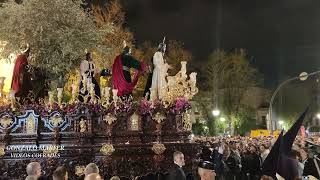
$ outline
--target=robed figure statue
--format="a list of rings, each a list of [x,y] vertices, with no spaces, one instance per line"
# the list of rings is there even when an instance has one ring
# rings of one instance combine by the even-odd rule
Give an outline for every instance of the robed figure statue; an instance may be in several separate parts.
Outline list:
[[[20,98],[27,97],[28,95],[30,90],[32,90],[31,76],[30,71],[29,73],[30,68],[28,64],[28,58],[30,53],[30,49],[29,44],[26,44],[21,46],[21,54],[17,56],[14,67],[12,80],[12,84],[11,88],[15,93],[15,97],[22,97]]]
[[[157,50],[154,55],[152,59],[151,73],[149,74],[144,92],[144,97],[148,96],[147,97],[149,100],[150,98],[153,100],[157,99],[161,99],[165,90],[166,86],[166,80],[167,72],[170,67],[165,61],[164,56],[166,49],[166,45],[163,39],[163,42],[159,44]],[[152,97],[149,96],[152,94]]]
[[[143,72],[147,70],[145,63],[139,61],[134,58],[131,54],[131,49],[127,46],[125,46],[122,53],[115,58],[112,68],[112,77],[113,89],[117,89],[118,90],[118,94],[117,95],[121,97],[123,99],[127,99],[132,97],[132,92],[137,83],[139,78]],[[130,70],[131,68],[135,69],[134,73],[133,78],[131,77]]]

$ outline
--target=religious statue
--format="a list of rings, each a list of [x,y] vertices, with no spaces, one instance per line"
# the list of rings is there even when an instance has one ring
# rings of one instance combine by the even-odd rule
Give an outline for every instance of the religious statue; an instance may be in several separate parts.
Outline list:
[[[11,87],[14,92],[16,97],[27,97],[29,93],[29,92],[32,88],[31,77],[31,75],[29,71],[28,58],[30,53],[30,49],[29,44],[24,44],[26,45],[22,45],[20,49],[21,53],[21,54],[17,56],[14,67],[12,81],[12,85]]]
[[[89,93],[94,95],[100,98],[101,96],[100,87],[95,77],[96,75],[107,76],[110,74],[108,70],[105,69],[103,70],[99,73],[99,72],[98,68],[96,68],[93,62],[92,53],[88,52],[86,54],[86,59],[81,62],[80,67],[80,72],[81,78],[79,94],[80,94],[79,99],[79,101],[84,102],[84,98],[83,97],[87,96]]]
[[[87,128],[86,122],[82,117],[79,124],[80,126],[80,131],[81,133],[86,132]]]
[[[124,43],[124,48],[122,54],[119,55],[115,58],[112,69],[112,77],[113,89],[117,89],[118,91],[117,95],[121,97],[123,99],[128,99],[132,96],[132,92],[135,86],[136,85],[141,74],[147,70],[146,66],[144,63],[137,60],[131,55],[131,48],[127,46],[125,42]],[[132,68],[136,69],[133,78],[131,78],[130,69]]]
[[[164,54],[166,50],[166,44],[164,43],[165,39],[164,39],[162,43],[159,44],[157,52],[154,54],[153,59],[154,70],[153,70],[151,87],[150,90],[151,91],[150,98],[152,100],[158,99],[162,99],[163,96],[166,91],[167,84],[166,79],[168,69],[171,68],[165,61],[164,56]]]

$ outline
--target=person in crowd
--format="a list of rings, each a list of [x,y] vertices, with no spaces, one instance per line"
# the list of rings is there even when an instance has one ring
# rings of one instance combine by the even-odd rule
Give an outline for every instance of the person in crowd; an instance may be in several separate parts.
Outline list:
[[[86,180],[102,180],[101,175],[100,177],[99,173],[92,173],[88,175],[83,179]]]
[[[111,180],[120,180],[120,177],[116,176],[114,176],[109,179]]]
[[[175,151],[173,155],[173,157],[174,163],[172,167],[169,171],[168,178],[166,179],[171,180],[186,180],[186,176],[183,169],[182,168],[185,164],[184,155],[183,153],[179,151]]]
[[[85,176],[88,176],[90,174],[95,173],[99,174],[99,170],[98,166],[94,163],[89,163],[86,167],[84,172]]]
[[[53,180],[68,180],[68,174],[66,168],[63,166],[61,166],[57,168],[53,173]]]
[[[259,150],[260,148],[260,153],[262,154],[260,154],[262,162],[264,161],[270,152],[270,151],[266,144],[261,144]]]
[[[247,168],[247,176],[249,176],[249,179],[252,180],[259,180],[261,175],[261,168],[260,170],[261,164],[262,166],[261,160],[256,147],[252,145],[250,148],[249,155],[246,157],[248,158],[247,161],[248,165]]]
[[[28,164],[26,168],[27,175],[30,176],[34,176],[38,178],[41,176],[41,167],[40,163],[36,162],[32,162]]]
[[[201,161],[198,166],[198,173],[200,177],[200,180],[215,180],[216,173],[215,172],[215,168],[213,163],[208,161]]]
[[[241,162],[239,161],[238,157],[235,157],[235,155],[231,153],[230,147],[227,145],[224,146],[222,162],[223,166],[223,172],[221,178],[222,179],[240,179],[241,166]]]
[[[38,177],[36,176],[29,175],[24,179],[27,180],[38,180]]]

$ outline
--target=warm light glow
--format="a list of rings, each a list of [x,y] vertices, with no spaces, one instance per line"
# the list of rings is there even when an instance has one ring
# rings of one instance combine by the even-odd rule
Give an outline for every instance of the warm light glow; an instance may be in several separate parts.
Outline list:
[[[14,60],[9,59],[11,60],[1,59],[0,57],[0,77],[4,77],[6,78],[4,83],[4,87],[3,91],[7,93],[10,91],[11,87],[12,77],[14,65]],[[11,56],[11,58],[15,59],[15,56]]]
[[[12,77],[14,65],[16,57],[16,55],[12,53],[13,54],[10,54],[8,58],[0,57],[0,77],[5,77],[5,79],[3,91],[7,93],[10,91],[11,87]],[[7,42],[1,41],[0,42],[0,55],[3,50]]]
[[[217,109],[216,109],[212,111],[213,116],[219,116],[220,115],[220,111]]]
[[[281,120],[277,122],[280,124],[278,125],[283,125],[284,123],[285,122]]]
[[[220,120],[221,122],[225,122],[227,120],[223,117],[221,117]]]
[[[308,76],[308,73],[306,72],[302,72],[299,76],[299,77],[301,81],[307,80]]]
[[[319,120],[320,118],[320,113],[316,114],[316,116]]]

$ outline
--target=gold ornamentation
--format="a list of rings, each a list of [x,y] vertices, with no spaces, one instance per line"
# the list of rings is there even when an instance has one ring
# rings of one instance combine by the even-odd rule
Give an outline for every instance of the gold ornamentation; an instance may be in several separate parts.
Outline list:
[[[85,166],[76,166],[75,169],[75,173],[78,177],[79,176],[83,175],[85,170]]]
[[[31,114],[27,117],[26,122],[26,132],[27,134],[31,134],[35,132],[36,131],[35,128],[35,122],[34,118]]]
[[[133,131],[138,131],[139,129],[139,114],[138,116],[135,112],[130,118],[131,125],[130,123],[131,129]]]
[[[157,143],[153,145],[151,149],[152,149],[152,151],[158,155],[163,154],[166,149],[165,145],[161,143]]]
[[[163,90],[163,94],[162,101],[166,102],[170,104],[174,103],[175,100],[180,97],[184,97],[188,99],[188,100],[192,99],[194,95],[198,94],[198,89],[196,86],[196,79],[197,73],[194,72],[189,75],[189,79],[188,80],[188,75],[186,73],[186,62],[182,60],[181,65],[181,70],[174,76],[168,76],[167,78],[168,82],[166,87]]]
[[[52,116],[49,121],[54,127],[57,127],[61,122],[62,124],[63,120],[61,116],[57,114],[53,116]]]
[[[47,146],[43,151],[44,154],[57,154],[59,151],[59,146],[53,145],[49,146]]]
[[[0,147],[0,156],[4,156],[5,154],[5,148],[4,147]]]
[[[0,123],[3,128],[6,128],[12,124],[13,122],[12,118],[8,117],[9,116],[5,116],[0,119]]]
[[[156,114],[153,118],[156,122],[160,124],[165,118],[165,116],[159,112],[157,113]]]
[[[183,129],[187,131],[191,131],[192,129],[191,115],[190,112],[184,112],[182,116],[183,124]]]
[[[110,113],[109,113],[105,116],[104,116],[103,120],[109,125],[110,125],[118,119],[113,115]]]
[[[81,118],[81,120],[79,124],[80,124],[80,132],[83,132],[81,133],[86,132],[87,128],[86,121],[85,120]]]
[[[111,155],[115,150],[112,144],[104,144],[100,150],[100,152],[107,156]]]

